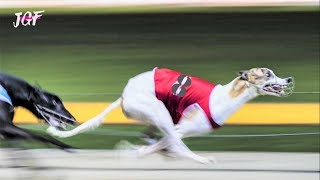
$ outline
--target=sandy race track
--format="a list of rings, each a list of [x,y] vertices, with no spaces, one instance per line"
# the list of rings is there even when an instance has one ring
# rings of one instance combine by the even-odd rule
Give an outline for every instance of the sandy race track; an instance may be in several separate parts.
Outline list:
[[[154,155],[141,158],[137,157],[135,153],[131,152],[108,151],[92,150],[78,150],[72,153],[68,153],[63,151],[49,149],[21,151],[10,151],[2,149],[0,152],[0,180],[6,180],[17,179],[66,180],[73,179],[77,180],[86,179],[94,180],[103,179],[109,180],[122,179],[135,179],[140,180],[161,179],[165,180],[170,179],[185,179],[200,180],[209,179],[216,180],[220,179],[227,180],[261,180],[270,179],[274,180],[278,179],[285,180],[319,180],[319,153],[292,153],[228,152],[196,152],[207,157],[215,157],[219,163],[207,165],[200,164],[187,160],[173,159],[159,155]],[[12,158],[17,156],[17,159]]]

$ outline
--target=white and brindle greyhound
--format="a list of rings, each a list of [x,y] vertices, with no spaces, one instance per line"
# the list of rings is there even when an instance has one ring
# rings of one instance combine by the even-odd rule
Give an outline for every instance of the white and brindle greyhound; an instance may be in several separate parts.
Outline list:
[[[261,95],[268,95],[280,97],[288,96],[293,92],[294,86],[294,81],[292,77],[284,78],[280,78],[275,75],[272,70],[265,68],[253,68],[247,71],[241,71],[237,77],[229,83],[225,85],[215,85],[207,81],[191,76],[185,75],[179,72],[168,69],[161,69],[155,68],[154,70],[142,73],[130,79],[125,87],[121,97],[110,105],[100,114],[76,128],[69,131],[61,131],[51,127],[47,130],[50,134],[61,137],[69,137],[96,127],[100,125],[106,115],[112,110],[120,106],[127,117],[138,120],[149,125],[155,126],[163,133],[163,137],[159,141],[147,146],[141,146],[137,149],[140,155],[145,155],[160,151],[165,148],[171,155],[174,154],[179,157],[189,158],[202,163],[208,163],[212,160],[195,154],[183,143],[182,138],[207,133],[222,126],[227,119],[245,103]]]

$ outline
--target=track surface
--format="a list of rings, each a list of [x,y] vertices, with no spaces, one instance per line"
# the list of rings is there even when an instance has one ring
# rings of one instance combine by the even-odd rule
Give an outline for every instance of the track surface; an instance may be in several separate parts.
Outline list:
[[[197,179],[201,180],[206,179],[226,179],[231,180],[235,179],[254,180],[274,179],[289,180],[319,180],[319,153],[278,153],[230,152],[196,152],[207,157],[215,157],[219,162],[211,165],[205,165],[186,160],[177,159],[173,159],[159,155],[154,155],[141,158],[138,158],[134,152],[105,151],[89,150],[82,150],[71,153],[63,152],[65,151],[47,149],[22,151],[10,151],[1,149],[0,152],[0,179],[44,179],[65,180],[74,179],[78,180],[83,179],[140,179],[164,179]],[[8,167],[9,162],[13,166],[31,166],[36,168],[24,167]],[[8,160],[8,157],[18,157],[20,160]]]

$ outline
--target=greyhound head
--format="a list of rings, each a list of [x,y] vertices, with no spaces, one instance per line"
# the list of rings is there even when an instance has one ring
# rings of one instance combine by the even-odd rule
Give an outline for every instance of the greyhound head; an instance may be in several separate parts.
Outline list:
[[[76,124],[76,120],[71,114],[65,107],[63,104],[62,100],[56,95],[36,88],[36,89],[32,95],[34,97],[31,97],[33,105],[36,111],[38,117],[45,120],[49,125],[56,127],[65,129],[68,125],[74,125]]]
[[[288,96],[293,92],[294,88],[294,80],[292,77],[282,78],[276,76],[273,71],[267,68],[253,68],[247,71],[243,71],[239,72],[240,78],[241,80],[245,80],[249,85],[255,87],[257,91],[260,95],[270,95],[279,97],[283,97]]]

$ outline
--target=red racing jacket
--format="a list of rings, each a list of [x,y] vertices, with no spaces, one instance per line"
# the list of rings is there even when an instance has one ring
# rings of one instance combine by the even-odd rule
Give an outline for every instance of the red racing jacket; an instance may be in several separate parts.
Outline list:
[[[209,103],[210,95],[215,86],[215,85],[209,82],[196,77],[186,75],[179,72],[168,69],[155,69],[154,79],[156,96],[159,100],[163,102],[168,110],[173,120],[174,124],[177,124],[180,120],[182,116],[183,111],[189,106],[196,103],[202,108],[211,124],[212,128],[216,128],[221,127],[214,120],[210,112]]]

